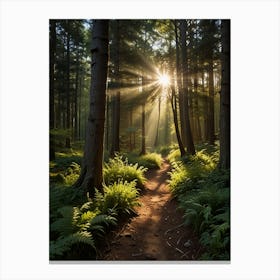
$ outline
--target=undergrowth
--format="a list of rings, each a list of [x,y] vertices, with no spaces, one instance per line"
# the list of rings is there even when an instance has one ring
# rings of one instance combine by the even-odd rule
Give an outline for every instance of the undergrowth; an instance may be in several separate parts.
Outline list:
[[[147,169],[137,163],[133,164],[128,162],[127,158],[124,159],[121,155],[116,155],[113,159],[109,159],[109,163],[105,163],[104,170],[104,181],[106,185],[110,185],[116,183],[114,182],[123,181],[130,182],[135,181],[137,185],[137,187],[141,188],[143,187],[145,182],[146,182],[146,179],[144,175]]]
[[[134,153],[130,153],[126,155],[126,156],[129,162],[133,164],[137,164],[140,166],[142,166],[148,169],[158,169],[160,168],[163,161],[162,157],[160,154],[156,153],[150,153],[140,156]]]
[[[139,193],[136,187],[136,181],[130,182],[120,182],[116,183],[116,182],[112,185],[104,187],[104,195],[98,192],[96,194],[95,201],[98,209],[103,213],[111,213],[112,210],[117,213],[117,215],[127,214],[129,215],[134,213],[134,207],[139,205],[138,198]]]
[[[116,225],[117,220],[113,215],[101,214],[99,208],[92,209],[90,202],[84,204],[80,207],[66,206],[61,207],[57,211],[58,218],[50,225],[51,238],[50,243],[50,259],[54,260],[57,259],[86,259],[96,256],[96,240],[104,235],[106,228],[112,225]]]
[[[97,191],[94,199],[83,202],[82,194],[77,193],[72,187],[52,187],[50,193],[50,260],[71,259],[92,259],[96,258],[97,250],[96,246],[110,228],[110,227],[115,226],[120,218],[134,213],[134,207],[139,205],[138,198],[138,191],[136,188],[136,181],[129,182],[119,182],[109,186],[104,186],[104,195]]]
[[[185,224],[191,225],[200,238],[200,242],[206,250],[200,258],[204,260],[229,260],[230,256],[230,190],[229,186],[230,182],[230,175],[229,170],[218,170],[217,166],[219,155],[217,150],[212,150],[210,155],[205,148],[199,152],[194,156],[187,156],[181,159],[178,150],[172,150],[168,157],[172,164],[173,169],[170,173],[170,178],[169,185],[172,192],[178,199],[180,208],[184,211],[184,216]]]
[[[82,190],[71,187],[77,179],[80,173],[80,166],[77,162],[72,162],[60,172],[55,172],[54,166],[50,166],[52,171],[50,174],[50,260],[68,260],[95,259],[98,253],[97,246],[109,229],[117,224],[118,220],[134,213],[134,207],[139,205],[138,198],[139,193],[137,187],[141,187],[145,182],[144,173],[147,169],[137,164],[131,164],[120,156],[116,156],[114,159],[110,159],[104,170],[104,193],[102,194],[97,191],[94,200],[86,198]]]

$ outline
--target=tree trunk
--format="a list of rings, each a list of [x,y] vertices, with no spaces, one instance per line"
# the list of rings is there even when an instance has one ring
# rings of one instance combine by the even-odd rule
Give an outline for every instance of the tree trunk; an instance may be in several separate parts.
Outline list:
[[[107,151],[109,151],[109,104],[110,102],[109,95],[107,95],[106,100],[106,131],[105,146]]]
[[[186,153],[181,137],[179,129],[178,121],[177,110],[177,105],[175,91],[174,85],[172,85],[171,88],[171,104],[173,115],[173,117],[175,129],[177,140],[180,151],[181,157],[183,157]]]
[[[74,138],[75,140],[78,139],[78,93],[79,77],[80,73],[79,72],[79,51],[77,54],[76,69],[75,86],[74,104]]]
[[[66,84],[67,89],[66,96],[67,94],[66,105],[66,126],[67,130],[66,145],[65,143],[66,148],[71,148],[70,127],[71,129],[70,115],[71,111],[70,113],[70,27],[69,20],[67,20],[67,61]]]
[[[165,130],[164,145],[170,145],[170,112],[168,104],[168,99],[166,99],[166,103],[165,120],[166,120],[165,123]]]
[[[142,111],[141,115],[142,117],[142,123],[141,121],[142,126],[141,149],[140,155],[145,155],[146,153],[146,141],[145,124],[145,99],[142,104]],[[144,94],[146,83],[146,81],[144,77],[142,75],[142,94]]]
[[[183,89],[185,104],[185,111],[186,131],[186,135],[187,153],[194,155],[195,153],[195,148],[193,142],[192,134],[190,124],[189,114],[188,101],[188,88],[187,81],[188,77],[187,68],[187,57],[186,38],[186,34],[187,24],[185,20],[180,20],[180,25],[181,45],[181,58],[182,62],[183,80]]]
[[[54,84],[55,66],[55,62],[56,42],[56,24],[55,20],[50,20],[50,57],[49,61],[50,65],[49,64],[50,78],[49,84],[50,92],[50,130],[54,129],[55,127],[55,112],[54,91]],[[50,132],[50,152],[49,156],[50,160],[54,160],[55,158],[54,137],[51,130]]]
[[[79,82],[79,99],[78,114],[78,139],[81,140],[81,110],[82,94],[82,78],[80,75]]]
[[[159,132],[160,120],[161,104],[161,98],[159,95],[158,100],[158,118],[157,122],[156,135],[154,146],[155,147],[157,147],[159,144]]]
[[[220,100],[220,160],[219,164],[221,169],[226,169],[230,168],[230,20],[222,20],[222,29],[221,27],[222,35],[222,80]]]
[[[195,119],[195,124],[196,129],[197,141],[200,142],[201,140],[201,129],[199,115],[199,105],[198,80],[198,66],[197,68],[198,63],[198,61],[196,64],[194,78],[194,91],[195,95],[194,99]]]
[[[213,58],[211,57],[208,68],[209,78],[209,95],[208,104],[209,108],[208,117],[208,138],[209,144],[214,145],[215,139],[214,119],[214,86],[213,67]]]
[[[180,52],[179,47],[178,28],[178,24],[177,26],[178,21],[176,19],[175,21],[175,31],[176,51],[176,78],[178,90],[179,102],[179,110],[180,124],[182,141],[184,146],[186,146],[186,140],[185,136],[186,134],[186,130],[185,132],[186,125],[184,115],[185,117],[184,98],[182,88],[182,82],[181,77],[182,71],[180,63]]]
[[[113,22],[114,38],[114,48],[113,52],[114,66],[114,82],[115,86],[114,87],[114,91],[112,103],[113,103],[112,112],[112,145],[110,154],[112,157],[116,154],[115,153],[120,151],[120,138],[119,134],[120,130],[120,59],[119,55],[120,51],[120,40],[119,25],[119,21],[117,20]]]
[[[145,155],[146,153],[146,142],[145,125],[145,101],[142,105],[142,114],[141,112],[142,120],[142,133],[141,150],[140,155]]]
[[[129,151],[131,152],[133,150],[132,139],[132,135],[133,119],[133,109],[132,104],[129,111],[129,124],[130,128],[129,135]]]
[[[93,23],[92,42],[91,49],[92,60],[91,67],[91,78],[90,101],[90,108],[87,127],[87,131],[84,154],[83,165],[80,176],[75,186],[77,187],[81,187],[84,191],[89,192],[89,196],[93,197],[95,192],[95,188],[101,192],[103,192],[103,188],[102,184],[103,180],[103,146],[104,132],[105,114],[106,92],[107,69],[108,61],[108,47],[109,43],[108,38],[108,20],[94,20]]]
[[[207,79],[205,79],[204,73],[203,76],[203,107],[204,125],[204,141],[207,142],[209,138],[208,135],[209,130],[208,127],[209,108],[209,97],[207,92],[206,91],[205,81],[207,84]]]

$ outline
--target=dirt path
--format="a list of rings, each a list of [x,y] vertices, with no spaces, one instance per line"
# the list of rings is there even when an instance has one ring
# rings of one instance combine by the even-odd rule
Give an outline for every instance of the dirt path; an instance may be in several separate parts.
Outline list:
[[[104,260],[196,260],[200,254],[200,246],[197,239],[190,228],[182,225],[183,221],[182,217],[183,213],[177,210],[177,202],[171,198],[171,194],[166,181],[169,178],[170,164],[165,160],[160,170],[154,170],[148,171],[146,176],[148,180],[145,186],[145,190],[140,199],[141,206],[136,209],[138,214],[137,216],[133,218],[120,229],[112,235],[107,243],[107,247],[101,257]]]

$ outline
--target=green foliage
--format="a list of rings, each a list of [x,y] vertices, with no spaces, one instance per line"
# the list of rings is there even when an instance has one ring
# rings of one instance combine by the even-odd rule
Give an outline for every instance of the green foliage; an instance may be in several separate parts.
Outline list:
[[[163,146],[156,148],[156,152],[160,154],[164,157],[168,156],[168,155],[171,151],[172,150],[172,146]]]
[[[95,244],[91,234],[88,232],[76,232],[76,233],[65,236],[63,236],[59,237],[56,241],[50,241],[50,258],[51,260],[60,259],[64,259],[66,254],[71,260],[71,251],[74,245],[83,243],[89,246],[87,249],[95,250]]]
[[[186,184],[188,180],[191,180],[188,177],[188,171],[186,167],[183,163],[178,161],[179,162],[174,161],[172,164],[172,170],[173,171],[169,172],[170,176],[170,180],[168,180],[169,185],[171,189],[171,190],[176,196],[183,192],[185,192],[185,190],[184,186],[188,186]]]
[[[204,179],[207,178],[211,171],[212,171],[216,168],[218,160],[217,154],[215,153],[212,155],[207,154],[204,150],[199,151],[193,156],[187,156],[180,159],[180,153],[177,152],[180,150],[173,150],[168,157],[172,164],[172,170],[170,173],[170,177],[169,184],[172,191],[175,195],[183,194],[187,191],[198,187],[200,183],[204,183]],[[180,160],[175,160],[179,155]]]
[[[217,150],[209,154],[204,148],[194,156],[185,157],[172,163],[173,167],[169,183],[172,193],[179,198],[179,206],[184,212],[184,220],[187,225],[191,225],[200,237],[200,241],[206,251],[201,258],[203,259],[228,260],[230,249],[230,217],[229,213],[230,201],[230,188],[229,190],[230,175],[229,170],[217,170],[217,166],[219,155]],[[176,150],[171,153],[171,158],[176,158]]]
[[[116,219],[114,216],[101,214],[99,208],[94,208],[94,204],[92,202],[88,202],[79,207],[65,206],[57,210],[57,217],[55,221],[51,223],[50,228],[51,233],[50,250],[50,259],[61,259],[59,258],[75,259],[75,256],[82,256],[84,251],[90,251],[93,256],[96,252],[95,242],[98,237],[103,236],[105,232],[105,228],[111,225],[116,225]]]
[[[97,192],[95,200],[84,203],[86,198],[81,189],[77,189],[70,187],[78,177],[80,173],[80,168],[79,164],[72,162],[64,171],[53,175],[59,179],[55,184],[50,187],[50,259],[82,259],[86,258],[93,259],[96,254],[96,245],[99,239],[102,239],[108,228],[117,223],[116,217],[133,213],[135,205],[138,205],[138,191],[136,187],[137,182],[145,183],[144,171],[147,170],[137,165],[128,164],[127,160],[123,161],[121,157],[117,157],[108,163],[105,169],[107,176],[108,182],[113,182],[108,186],[104,186],[104,195]],[[130,181],[122,181],[124,175]]]
[[[76,150],[68,149],[64,151],[66,152],[56,152],[56,158],[55,160],[50,162],[50,167],[53,172],[61,171],[66,169],[67,168],[72,164],[75,163],[80,165],[81,163],[82,155],[82,151],[80,150]]]
[[[83,190],[75,189],[73,188],[68,186],[56,185],[57,186],[52,186],[51,185],[49,195],[50,193],[50,217],[51,221],[55,220],[59,216],[59,212],[58,209],[63,207],[65,206],[78,205],[82,204],[85,199],[84,195],[82,191]]]
[[[163,160],[160,154],[154,153],[150,153],[140,156],[134,153],[131,153],[127,154],[128,161],[133,164],[137,164],[140,166],[142,166],[148,169],[159,169],[161,166]]]
[[[97,192],[95,199],[98,207],[102,213],[112,213],[112,211],[118,214],[118,215],[134,213],[134,207],[139,205],[138,198],[139,193],[136,187],[136,181],[128,182],[123,182],[121,181],[117,183],[116,182],[112,185],[104,188],[104,196]]]
[[[110,161],[106,164],[105,162],[104,173],[104,180],[106,185],[111,185],[115,183],[115,182],[124,181],[129,182],[136,181],[137,185],[137,187],[143,187],[144,184],[146,180],[144,174],[145,173],[147,169],[143,167],[138,165],[138,163],[134,164],[130,164],[127,159],[123,159],[123,157],[116,154],[115,158],[108,160]]]
[[[139,157],[139,165],[141,165],[149,169],[151,169],[156,168],[156,169],[160,168],[163,160],[160,154],[154,153],[149,153],[145,155]]]
[[[224,259],[228,260],[230,257],[230,218],[229,209],[227,208],[223,213],[213,216],[212,222],[208,228],[201,234],[200,241],[202,245],[206,248],[211,248],[211,251],[206,252],[202,255],[201,259]]]
[[[170,161],[172,163],[180,160],[181,158],[181,154],[179,148],[173,148],[175,149],[171,149],[171,150],[167,157],[168,161]]]
[[[77,180],[79,178],[81,167],[80,169],[80,165],[74,162],[71,162],[71,163],[65,170],[60,172],[61,173],[50,173],[50,180],[51,184],[59,185],[70,186],[74,184]]]

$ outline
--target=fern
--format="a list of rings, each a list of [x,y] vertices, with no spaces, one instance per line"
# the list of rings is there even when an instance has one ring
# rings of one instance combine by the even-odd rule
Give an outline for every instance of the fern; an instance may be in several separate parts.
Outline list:
[[[160,168],[163,160],[160,154],[154,153],[150,153],[140,156],[136,155],[138,154],[129,153],[131,154],[127,154],[128,161],[133,164],[137,164],[137,166],[142,166],[149,169],[156,169]]]
[[[58,257],[60,257],[70,252],[73,245],[76,244],[82,243],[87,245],[91,247],[92,249],[96,251],[96,249],[94,241],[92,237],[91,233],[85,231],[83,232],[78,232],[65,236],[63,236],[59,238],[55,241],[51,241],[50,244],[50,259],[54,259]]]
[[[219,170],[215,169],[217,165],[219,157],[219,151],[212,146],[197,152],[196,156],[188,156],[181,159],[177,157],[177,151],[173,151],[170,156],[173,160],[172,164],[173,168],[170,174],[171,175],[169,183],[172,193],[179,198],[179,206],[184,212],[184,220],[186,224],[192,226],[195,231],[199,234],[201,243],[206,251],[202,256],[202,259],[229,259],[230,241],[230,217],[229,213],[230,199],[229,179],[230,175],[229,170]],[[207,153],[210,149],[212,153]]]
[[[105,164],[104,171],[104,179],[106,186],[111,185],[115,183],[115,182],[124,181],[130,182],[134,181],[136,182],[138,187],[143,187],[143,186],[146,181],[144,174],[145,173],[147,169],[142,166],[138,166],[138,163],[132,164],[129,163],[127,158],[123,160],[122,156],[118,155],[114,157],[116,158],[110,159],[108,164]]]
[[[136,181],[128,182],[123,182],[121,181],[119,182],[107,187],[106,185],[104,188],[104,196],[100,195],[100,193],[97,193],[96,197],[97,204],[102,213],[108,214],[114,212],[119,215],[124,214],[130,214],[134,212],[134,207],[139,205],[138,198],[139,193],[136,187]]]
[[[56,239],[50,242],[50,257],[51,259],[64,256],[65,257],[66,255],[72,257],[80,251],[73,251],[73,245],[77,246],[81,243],[91,246],[96,251],[95,244],[95,239],[98,237],[102,237],[105,233],[105,227],[108,227],[110,225],[116,225],[117,219],[114,217],[103,214],[100,214],[100,210],[97,209],[93,210],[94,206],[92,202],[85,202],[80,208],[78,207],[67,206],[57,209],[58,215],[57,213],[58,218],[52,223],[50,227],[51,233],[55,233]]]
[[[63,236],[66,236],[73,233],[79,229],[79,227],[77,225],[76,219],[78,218],[77,215],[77,210],[75,211],[73,207],[69,206],[66,206],[59,209],[58,208],[58,213],[59,213],[63,216],[59,218],[51,224],[51,231],[57,232]]]

